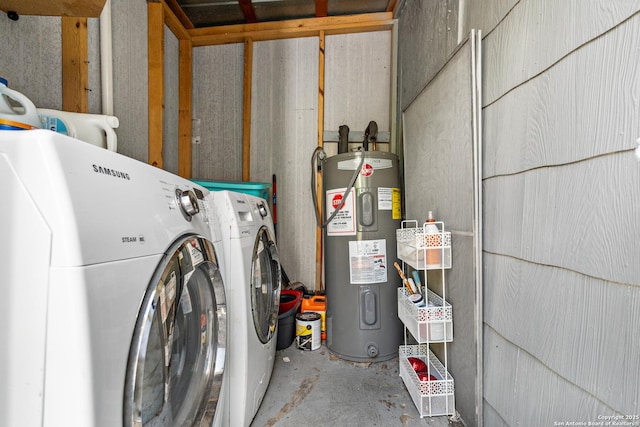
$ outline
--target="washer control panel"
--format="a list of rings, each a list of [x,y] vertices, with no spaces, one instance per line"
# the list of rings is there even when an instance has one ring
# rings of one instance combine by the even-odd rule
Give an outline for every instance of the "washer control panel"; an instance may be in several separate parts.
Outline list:
[[[182,190],[178,188],[175,191],[176,197],[178,201],[178,205],[185,216],[190,219],[191,217],[195,215],[199,212],[199,208],[196,195],[192,190]]]

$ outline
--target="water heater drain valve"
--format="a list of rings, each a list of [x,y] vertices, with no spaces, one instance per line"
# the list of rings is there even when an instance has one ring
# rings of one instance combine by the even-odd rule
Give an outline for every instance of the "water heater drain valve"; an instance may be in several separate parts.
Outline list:
[[[378,356],[379,352],[379,350],[377,346],[373,344],[369,344],[367,348],[367,354],[370,358],[374,358]]]

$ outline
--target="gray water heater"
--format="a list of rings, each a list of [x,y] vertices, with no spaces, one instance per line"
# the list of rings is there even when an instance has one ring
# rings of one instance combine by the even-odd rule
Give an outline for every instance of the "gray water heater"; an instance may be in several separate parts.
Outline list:
[[[331,222],[326,225],[324,232],[325,285],[327,304],[326,318],[327,348],[341,358],[354,361],[383,361],[395,357],[402,340],[402,327],[397,315],[397,289],[402,283],[393,265],[396,260],[396,230],[401,224],[401,198],[398,173],[398,157],[392,153],[377,151],[360,151],[340,154],[327,158],[323,164],[324,210],[326,221],[345,198],[344,203]],[[357,178],[349,191],[345,194],[357,170]]]

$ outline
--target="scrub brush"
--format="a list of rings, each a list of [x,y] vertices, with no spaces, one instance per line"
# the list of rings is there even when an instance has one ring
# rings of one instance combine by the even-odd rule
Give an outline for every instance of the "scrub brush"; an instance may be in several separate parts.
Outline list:
[[[416,293],[415,287],[413,288],[412,288],[410,283],[407,279],[402,271],[402,270],[397,262],[394,262],[394,265],[398,272],[398,273],[402,280],[404,286],[406,287],[410,294],[412,294]]]

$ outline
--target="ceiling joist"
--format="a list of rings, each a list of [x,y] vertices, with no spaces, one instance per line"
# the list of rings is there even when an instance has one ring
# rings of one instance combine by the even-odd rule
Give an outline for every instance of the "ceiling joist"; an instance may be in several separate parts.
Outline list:
[[[164,0],[165,5],[171,10],[173,14],[176,18],[182,25],[183,29],[193,29],[194,25],[193,24],[184,11],[180,6],[177,0]]]
[[[179,16],[175,14],[173,9],[165,2],[163,2],[164,16],[164,22],[167,26],[172,32],[179,40],[189,40],[190,36],[187,29],[184,25],[183,20]]]
[[[242,43],[247,39],[258,41],[317,36],[323,31],[328,35],[391,30],[394,22],[392,12],[375,13],[346,16],[324,17],[260,23],[223,26],[191,29],[187,30],[191,37],[193,46],[204,46],[237,43]]]
[[[324,17],[328,16],[328,5],[327,0],[316,0],[315,4],[316,10],[316,17]]]
[[[11,11],[21,15],[54,16],[81,17],[96,17],[100,16],[106,0],[86,0],[80,1],[58,0],[44,0],[36,1],[32,0],[28,1],[22,0],[2,0],[0,6],[0,10],[7,12]]]
[[[239,5],[241,9],[247,23],[257,23],[258,21],[255,12],[254,6],[251,0],[239,0]]]

